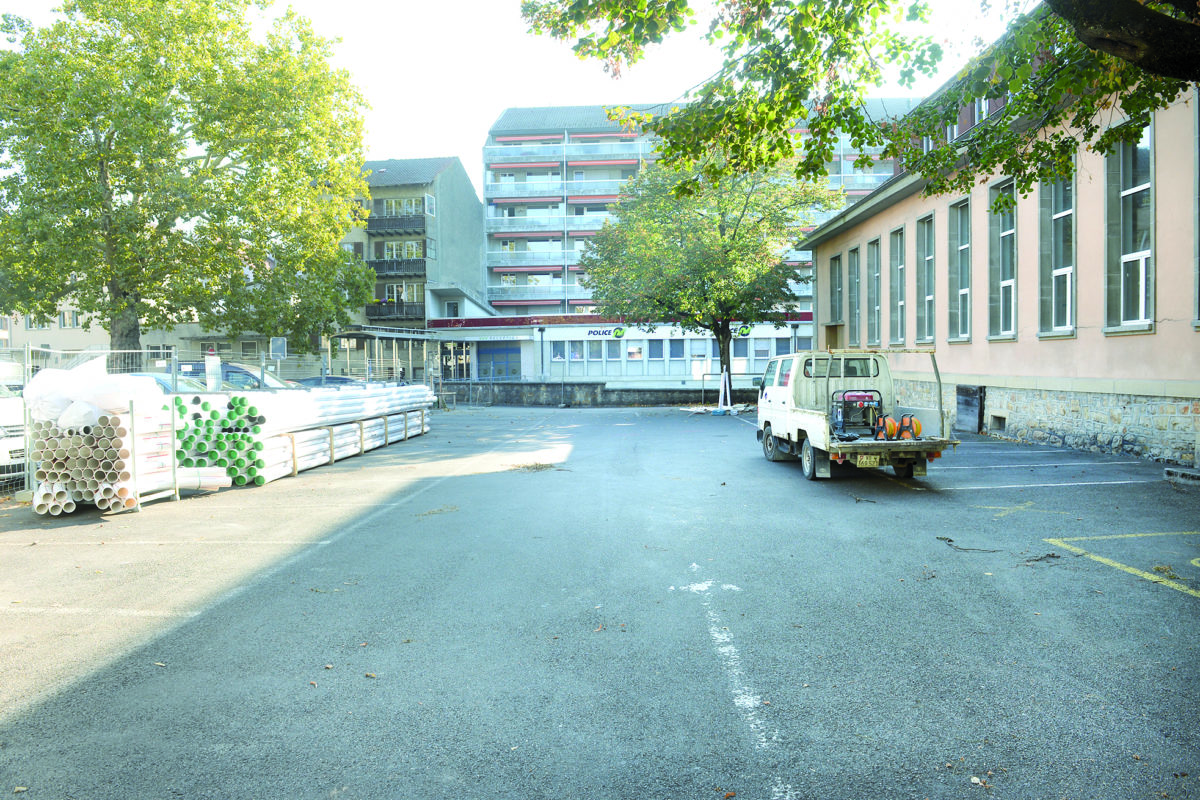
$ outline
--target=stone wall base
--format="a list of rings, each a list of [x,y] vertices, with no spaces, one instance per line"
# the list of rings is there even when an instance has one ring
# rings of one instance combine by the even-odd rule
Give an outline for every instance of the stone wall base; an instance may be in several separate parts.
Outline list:
[[[1194,399],[1135,395],[1010,388],[984,385],[983,430],[978,432],[1019,441],[1063,447],[1098,453],[1124,454],[1191,467],[1197,466],[1197,454],[1200,449],[1200,400]],[[896,380],[898,400],[904,405],[931,406],[936,404],[936,383],[922,381]],[[943,403],[952,422],[955,418],[957,387],[951,384],[943,386]]]
[[[447,381],[441,388],[446,392],[453,392],[458,403],[480,405],[604,407],[639,406],[673,406],[703,404],[716,406],[718,399],[718,389],[713,385],[703,391],[691,388],[611,388],[602,382],[548,382],[544,383],[514,382],[464,383]],[[736,404],[756,404],[758,390],[734,388],[732,402]]]

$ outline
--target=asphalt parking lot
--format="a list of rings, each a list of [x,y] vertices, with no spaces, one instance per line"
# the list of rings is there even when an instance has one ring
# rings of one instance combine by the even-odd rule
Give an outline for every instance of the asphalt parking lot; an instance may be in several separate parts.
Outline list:
[[[837,798],[1175,798],[1200,796],[1200,490],[1164,481],[1162,464],[970,437],[917,480],[835,466],[833,480],[805,482],[797,462],[768,463],[755,440],[753,418],[691,414],[675,409],[493,409],[438,412],[428,436],[265,486],[152,504],[139,514],[42,518],[10,504],[0,512],[0,790],[34,798],[224,797]]]

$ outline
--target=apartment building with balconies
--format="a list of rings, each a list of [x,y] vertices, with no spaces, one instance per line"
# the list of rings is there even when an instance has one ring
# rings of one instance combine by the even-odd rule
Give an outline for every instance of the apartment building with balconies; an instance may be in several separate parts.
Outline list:
[[[353,229],[343,241],[343,247],[363,258],[376,272],[375,302],[364,309],[364,322],[373,327],[424,328],[429,318],[489,315],[482,262],[482,208],[475,190],[458,157],[368,161],[366,165],[369,197],[362,200],[369,212],[366,227]]]
[[[609,219],[608,205],[617,200],[622,184],[636,174],[640,164],[653,158],[653,142],[609,119],[604,105],[506,109],[491,127],[484,149],[484,226],[488,300],[504,316],[550,315],[591,313],[591,293],[581,285],[585,274],[578,264],[584,245]]]

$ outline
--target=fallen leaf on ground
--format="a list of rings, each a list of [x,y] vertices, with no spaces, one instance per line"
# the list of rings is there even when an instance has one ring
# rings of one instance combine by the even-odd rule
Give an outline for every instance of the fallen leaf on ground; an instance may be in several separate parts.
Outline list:
[[[166,665],[165,663],[161,662],[154,662],[154,665],[160,667],[165,667]]]
[[[374,679],[378,676],[374,673],[367,672],[369,673],[365,673],[365,677]]]

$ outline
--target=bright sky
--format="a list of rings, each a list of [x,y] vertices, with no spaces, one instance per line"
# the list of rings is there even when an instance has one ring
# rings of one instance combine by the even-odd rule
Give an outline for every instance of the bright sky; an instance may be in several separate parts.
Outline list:
[[[366,157],[372,159],[458,156],[478,190],[482,179],[482,148],[488,129],[506,107],[671,102],[708,77],[720,64],[719,52],[701,42],[702,25],[676,36],[614,81],[597,62],[581,62],[566,43],[528,34],[519,12],[521,0],[291,0],[290,5],[312,21],[321,35],[342,40],[337,49],[336,65],[348,69],[370,104],[366,122]],[[965,42],[978,32],[990,41],[1000,30],[979,21],[979,5],[971,0],[932,0],[934,30],[952,32],[955,41],[944,40],[944,47]],[[41,26],[51,21],[59,0],[0,0],[0,11],[16,13]],[[943,76],[962,63],[961,59],[947,59]],[[919,92],[928,92],[940,85],[941,79],[920,85]],[[283,8],[287,0],[276,0],[276,8]]]

